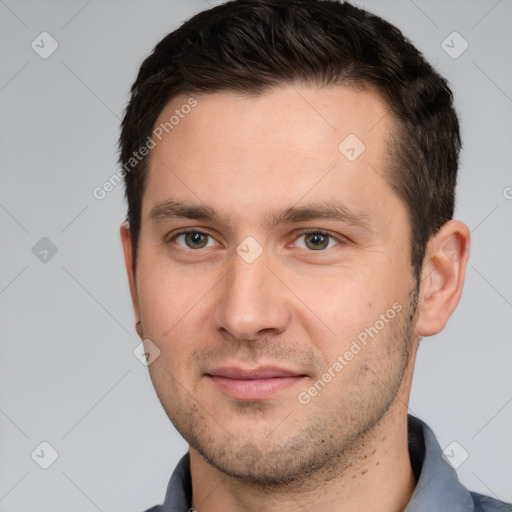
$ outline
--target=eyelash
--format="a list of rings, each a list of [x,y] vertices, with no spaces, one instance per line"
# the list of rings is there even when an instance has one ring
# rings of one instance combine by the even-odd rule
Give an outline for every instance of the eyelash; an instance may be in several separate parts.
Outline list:
[[[343,243],[340,239],[331,234],[321,230],[310,230],[312,229],[302,231],[296,234],[295,241],[302,236],[306,235],[311,234],[319,235],[327,237],[331,240],[334,240],[339,245]],[[213,239],[213,236],[207,233],[194,229],[184,229],[176,233],[167,239],[166,243],[169,245],[172,243],[175,243],[176,238],[182,235],[185,235],[189,233],[197,233],[209,237]],[[200,251],[200,249],[196,249],[186,248],[178,245],[179,248],[188,251]],[[313,250],[309,250],[308,252],[323,252],[333,247],[327,247],[326,249],[322,249],[317,251]]]

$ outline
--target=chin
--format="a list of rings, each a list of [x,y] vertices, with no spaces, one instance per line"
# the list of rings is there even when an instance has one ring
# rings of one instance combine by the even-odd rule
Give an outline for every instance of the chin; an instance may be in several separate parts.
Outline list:
[[[261,487],[267,490],[273,489],[301,490],[312,475],[326,468],[333,466],[332,461],[335,457],[333,450],[327,450],[322,446],[313,446],[314,442],[306,436],[302,436],[294,438],[289,436],[278,446],[272,445],[267,435],[258,441],[253,439],[249,441],[239,439],[233,443],[233,438],[220,441],[209,438],[207,442],[197,442],[199,439],[192,439],[190,444],[204,459],[211,466],[227,476],[255,487]]]

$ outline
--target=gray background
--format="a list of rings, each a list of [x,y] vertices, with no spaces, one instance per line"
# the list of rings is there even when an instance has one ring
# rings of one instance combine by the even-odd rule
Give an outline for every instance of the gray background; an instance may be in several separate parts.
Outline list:
[[[133,319],[118,230],[126,212],[121,184],[99,201],[92,193],[117,171],[116,148],[121,114],[140,63],[162,37],[194,13],[212,4],[205,1],[26,1],[0,0],[1,64],[0,68],[1,152],[0,224],[1,228],[0,295],[1,332],[0,387],[0,511],[138,511],[162,501],[170,472],[187,447],[166,417],[152,389],[147,370],[132,353],[139,341],[133,327]],[[461,118],[464,143],[456,217],[466,221],[472,232],[472,249],[462,301],[442,334],[422,341],[413,387],[411,411],[432,425],[443,448],[456,440],[456,458],[462,458],[459,445],[470,454],[457,470],[462,481],[470,488],[512,502],[512,270],[512,137],[511,0],[450,1],[403,0],[385,1],[358,2],[398,25],[452,84]],[[51,43],[38,37],[45,30],[58,42],[58,49],[45,60],[30,47],[33,40],[48,51]],[[59,454],[48,470],[37,464],[52,461],[48,448],[35,449],[46,440]],[[58,248],[55,255],[43,253],[48,246],[45,236]],[[456,58],[465,43],[451,32],[457,31],[470,46]]]

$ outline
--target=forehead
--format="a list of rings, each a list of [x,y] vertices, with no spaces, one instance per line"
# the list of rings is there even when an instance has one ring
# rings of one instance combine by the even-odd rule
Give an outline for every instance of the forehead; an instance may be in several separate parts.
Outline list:
[[[173,134],[168,139],[182,142],[186,138],[189,143],[225,145],[250,144],[267,143],[269,138],[286,145],[291,150],[315,151],[319,149],[319,143],[323,142],[325,147],[335,147],[346,135],[354,134],[370,146],[379,140],[391,128],[391,112],[385,100],[375,90],[343,86],[316,88],[306,86],[289,85],[274,88],[259,94],[245,94],[228,91],[195,95],[179,95],[170,101],[161,112],[154,126],[164,126],[171,119],[173,125],[164,136]],[[188,105],[192,96],[197,104],[192,109]]]
[[[156,144],[150,154],[143,214],[147,215],[152,205],[170,198],[204,201],[217,210],[237,210],[237,215],[252,215],[258,208],[267,209],[281,203],[285,208],[304,199],[310,202],[317,198],[325,202],[336,197],[355,209],[362,210],[361,205],[371,202],[375,211],[392,191],[384,179],[388,157],[386,144],[394,124],[388,106],[378,94],[372,91],[339,86],[321,89],[289,85],[256,95],[227,92],[195,95],[193,104],[189,95],[176,96],[162,111],[154,127],[163,127],[160,137],[152,136]]]

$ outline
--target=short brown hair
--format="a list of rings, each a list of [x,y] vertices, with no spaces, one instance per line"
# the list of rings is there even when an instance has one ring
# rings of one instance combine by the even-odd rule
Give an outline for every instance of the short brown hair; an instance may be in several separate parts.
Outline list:
[[[459,153],[461,145],[458,121],[451,92],[445,79],[441,77],[397,28],[379,17],[345,2],[333,0],[235,0],[197,14],[159,42],[143,63],[131,91],[131,98],[124,115],[119,145],[128,207],[127,219],[130,225],[135,263],[141,222],[141,207],[147,169],[147,156],[132,166],[126,165],[152,133],[156,120],[164,107],[175,95],[229,91],[258,94],[284,84],[345,85],[358,88],[370,87],[380,93],[388,104],[396,123],[396,130],[388,146],[390,161],[385,178],[407,208],[410,220],[411,262],[415,277],[419,280],[427,242],[453,214]]]

